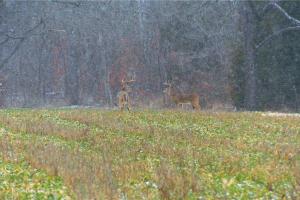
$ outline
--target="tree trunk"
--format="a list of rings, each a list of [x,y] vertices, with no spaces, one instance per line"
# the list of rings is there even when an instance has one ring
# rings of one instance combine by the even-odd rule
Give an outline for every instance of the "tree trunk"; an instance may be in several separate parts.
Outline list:
[[[112,94],[111,91],[109,81],[109,72],[106,59],[106,55],[105,44],[103,40],[103,33],[100,33],[99,36],[98,40],[98,44],[100,47],[101,60],[100,62],[101,68],[104,68],[105,70],[104,79],[104,83],[105,95],[108,100],[110,106],[114,105],[113,104]]]
[[[247,109],[251,110],[255,110],[256,108],[256,68],[255,62],[256,58],[255,53],[255,41],[256,25],[255,16],[248,0],[244,2],[241,2],[241,7],[240,11],[241,17],[242,29],[244,40],[244,47],[245,59],[244,63],[245,67],[245,79],[246,77],[245,84],[245,93],[244,104]]]

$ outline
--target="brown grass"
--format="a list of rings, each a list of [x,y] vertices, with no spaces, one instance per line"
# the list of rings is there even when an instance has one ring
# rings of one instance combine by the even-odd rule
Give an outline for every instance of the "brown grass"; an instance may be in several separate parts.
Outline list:
[[[50,173],[62,177],[66,185],[71,188],[79,199],[118,199],[122,197],[132,199],[193,199],[200,196],[210,199],[218,198],[223,199],[230,199],[242,195],[242,190],[237,190],[237,185],[248,181],[255,185],[253,191],[257,198],[269,198],[271,193],[281,198],[288,198],[287,194],[296,198],[299,194],[300,176],[299,164],[300,156],[299,119],[293,118],[278,119],[251,113],[202,113],[163,111],[165,112],[141,111],[130,113],[114,111],[84,110],[63,110],[53,111],[38,110],[34,111],[9,111],[0,113],[0,123],[7,128],[8,132],[2,136],[0,148],[4,156],[12,160],[23,156],[33,167],[46,169]],[[286,189],[284,185],[291,185],[292,189]]]

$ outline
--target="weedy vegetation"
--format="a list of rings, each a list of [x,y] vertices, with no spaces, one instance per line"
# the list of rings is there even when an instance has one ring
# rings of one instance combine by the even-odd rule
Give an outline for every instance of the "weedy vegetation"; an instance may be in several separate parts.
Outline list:
[[[58,177],[49,176],[46,172],[42,170],[34,169],[25,162],[13,163],[0,159],[0,199],[63,199],[72,199],[72,197],[67,189],[63,184],[63,181]]]
[[[94,109],[74,109],[42,110],[10,109],[0,111],[1,138],[0,147],[1,151],[0,172],[0,197],[9,198],[16,197],[25,198],[31,195],[41,196],[41,198],[88,199],[258,199],[296,199],[300,197],[300,118],[291,116],[270,116],[259,113],[221,113],[174,111],[170,110],[158,111],[143,110],[128,112]]]

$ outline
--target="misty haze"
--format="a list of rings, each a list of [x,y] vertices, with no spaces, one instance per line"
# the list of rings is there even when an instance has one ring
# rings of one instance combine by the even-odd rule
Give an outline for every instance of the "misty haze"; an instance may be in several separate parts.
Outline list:
[[[0,0],[0,192],[0,199],[189,199],[300,199],[300,1],[269,0],[261,1],[217,0],[205,1],[137,0],[100,0],[96,1],[58,0],[22,1],[10,0]]]

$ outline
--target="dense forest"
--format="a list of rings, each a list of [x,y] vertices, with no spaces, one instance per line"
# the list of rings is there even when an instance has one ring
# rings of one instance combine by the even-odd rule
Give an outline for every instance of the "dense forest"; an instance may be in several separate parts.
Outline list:
[[[0,0],[0,102],[2,107],[31,107],[80,105],[115,106],[117,93],[120,89],[120,83],[123,77],[134,77],[131,96],[135,106],[156,107],[164,107],[163,82],[172,81],[181,92],[191,91],[199,93],[203,109],[210,109],[216,106],[241,110],[267,110],[300,111],[300,2],[294,1],[156,1],[145,0],[125,1],[71,1],[67,0],[23,1]]]

